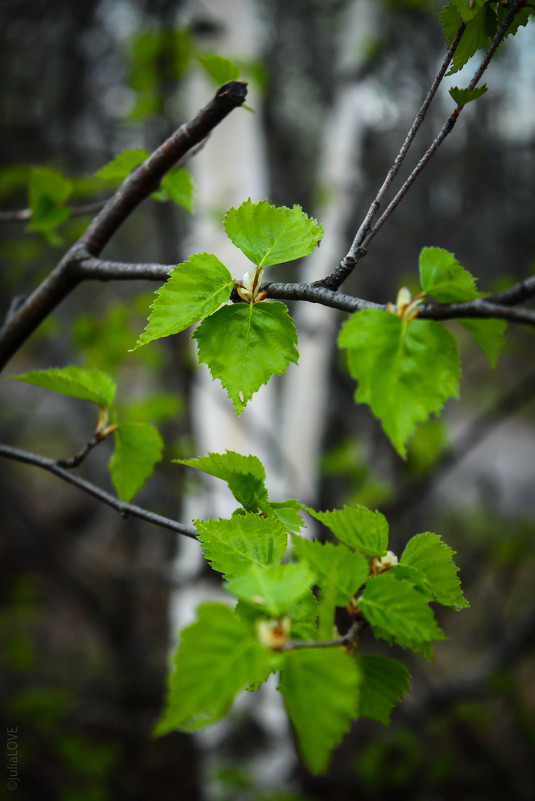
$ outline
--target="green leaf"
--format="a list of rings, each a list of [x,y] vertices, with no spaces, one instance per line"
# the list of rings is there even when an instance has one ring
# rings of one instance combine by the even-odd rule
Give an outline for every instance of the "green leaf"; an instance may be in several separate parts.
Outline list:
[[[29,204],[32,214],[31,219],[27,226],[28,231],[46,232],[55,228],[70,216],[70,208],[64,204],[71,194],[73,184],[59,172],[46,168],[35,168],[31,170],[29,184]]]
[[[426,247],[421,250],[419,260],[420,280],[423,292],[427,295],[432,296],[442,303],[470,301],[482,295],[476,288],[473,276],[460,265],[453,254],[443,249],[435,247]]]
[[[443,34],[446,39],[446,43],[448,48],[450,47],[463,20],[456,6],[456,0],[450,0],[440,13],[439,18],[442,25]]]
[[[198,56],[197,59],[201,64],[213,80],[220,86],[230,81],[234,81],[238,80],[240,73],[240,67],[232,61],[218,55],[207,55],[205,56]]]
[[[362,674],[362,680],[360,696],[360,715],[375,719],[387,727],[390,723],[390,718],[393,708],[406,692],[410,690],[410,673],[404,665],[395,659],[379,655],[367,654],[360,657],[359,664]]]
[[[484,85],[471,90],[467,88],[451,87],[449,91],[450,95],[457,105],[458,108],[461,108],[468,103],[473,101],[485,94],[488,86]]]
[[[253,304],[239,303],[222,307],[198,326],[193,336],[197,341],[199,362],[207,364],[214,379],[219,379],[233,402],[237,415],[241,413],[251,396],[274,374],[281,375],[290,363],[296,363],[298,358],[296,329],[285,305],[279,302],[261,302]]]
[[[477,290],[473,276],[463,268],[451,253],[440,248],[428,247],[422,250],[420,256],[420,278],[423,291],[443,303],[469,301],[484,295]],[[503,335],[507,327],[506,321],[489,319],[463,318],[458,321],[466,328],[483,350],[492,369],[494,369],[498,354],[503,344]]]
[[[479,14],[486,0],[453,0],[455,6],[464,22],[469,22]]]
[[[118,426],[114,433],[115,439],[115,450],[109,464],[111,478],[119,499],[126,502],[130,501],[152,473],[156,462],[161,460],[163,448],[163,442],[156,428],[150,424],[126,422]]]
[[[413,577],[416,585],[428,598],[456,609],[461,609],[469,606],[461,591],[460,581],[457,574],[458,569],[453,560],[454,552],[436,533],[427,532],[411,537],[400,559],[400,566],[407,566],[418,569],[418,581]]]
[[[240,599],[264,608],[271,616],[279,616],[283,614],[308,593],[314,581],[314,575],[305,564],[296,564],[272,565],[266,568],[253,563],[245,572],[234,578],[228,583],[226,589]]]
[[[167,281],[157,292],[147,326],[137,341],[135,349],[153,340],[183,331],[191,325],[209,315],[229,299],[234,283],[230,273],[214,254],[203,253],[194,255],[173,269]]]
[[[194,185],[191,177],[184,169],[180,168],[166,174],[162,180],[161,187],[171,200],[191,213],[193,212],[193,207]]]
[[[238,502],[248,511],[257,512],[260,505],[267,501],[267,491],[264,486],[265,472],[263,465],[257,457],[252,455],[244,455],[228,450],[223,454],[209,453],[207,456],[183,460],[173,460],[176,462],[199,470],[227,482],[231,491]]]
[[[263,511],[267,514],[274,514],[283,524],[288,531],[298,533],[303,526],[303,521],[299,513],[303,506],[301,503],[294,499],[287,499],[289,500],[278,502],[269,502],[262,507]]]
[[[467,62],[479,49],[487,47],[497,28],[497,19],[496,10],[486,3],[479,9],[478,13],[468,22],[452,60],[452,65],[446,75],[453,74],[462,68]],[[453,17],[448,11],[448,23],[444,27],[451,31]],[[458,14],[459,25],[463,18]],[[447,7],[442,11],[445,15]],[[444,19],[440,16],[444,25]]]
[[[425,643],[434,640],[444,639],[444,635],[437,623],[425,597],[407,581],[396,578],[392,570],[369,579],[359,602],[359,608],[374,630],[374,634],[405,647],[413,648],[415,643]]]
[[[190,731],[207,726],[225,716],[229,710],[236,695],[249,684],[261,681],[271,670],[272,654],[255,639],[249,626],[241,621],[230,608],[218,603],[207,603],[199,608],[197,621],[182,631],[180,645],[174,657],[174,665],[170,678],[165,709],[156,727],[155,734],[160,735],[176,729]]]
[[[460,370],[455,338],[438,322],[415,319],[407,322],[396,315],[381,311],[369,309],[354,314],[342,327],[338,340],[339,346],[347,348],[349,371],[359,383],[355,396],[357,402],[367,403],[376,417],[380,419],[384,430],[401,457],[406,457],[406,442],[418,423],[427,419],[431,413],[439,413],[447,398],[457,396]]]
[[[141,149],[136,149],[132,150],[126,150],[117,155],[113,160],[105,165],[94,173],[99,179],[114,181],[123,181],[129,174],[134,169],[147,159],[149,155],[148,151]]]
[[[231,520],[222,519],[202,521],[198,520],[194,521],[205,556],[215,570],[219,571],[228,579],[240,574],[253,564],[267,566],[279,563],[286,549],[287,543],[287,534],[281,523],[273,518],[266,518],[250,513],[234,516]]]
[[[188,459],[177,459],[172,461],[196,469],[223,480],[228,483],[236,474],[253,475],[260,483],[264,483],[266,477],[265,470],[259,458],[253,455],[244,455],[237,452],[227,450],[226,452],[221,454],[213,453],[209,453],[205,456]]]
[[[482,349],[489,363],[490,367],[494,370],[497,360],[498,355],[504,343],[504,335],[507,328],[507,324],[506,320],[494,319],[461,318],[458,320],[473,337],[477,343]]]
[[[343,545],[335,545],[329,542],[323,543],[306,539],[297,535],[291,535],[295,554],[300,561],[308,563],[316,575],[318,587],[323,590],[328,586],[335,586],[335,606],[345,606],[368,578],[369,572],[368,562],[361,554],[352,552]]]
[[[308,217],[297,204],[293,208],[272,206],[265,200],[255,204],[249,199],[236,208],[229,209],[225,217],[225,231],[231,240],[255,265],[263,267],[290,261],[309,255],[323,237],[323,228],[314,220]]]
[[[360,676],[355,659],[340,649],[325,648],[321,649],[298,649],[284,653],[284,665],[279,686],[304,762],[313,773],[319,773],[327,767],[331,752],[348,730],[352,719],[356,714]]]
[[[112,402],[115,395],[116,385],[112,378],[107,374],[98,370],[80,368],[73,365],[66,368],[53,368],[46,370],[31,372],[17,376],[12,376],[13,379],[48,389],[68,396],[90,401],[103,408],[107,408]]]
[[[318,638],[318,633],[316,624],[316,620],[318,615],[318,602],[311,589],[309,592],[287,611],[291,622],[290,635],[293,640],[314,640]]]
[[[368,557],[381,556],[386,553],[388,542],[388,523],[385,517],[378,511],[373,512],[363,506],[351,507],[345,506],[340,510],[334,510],[323,512],[319,512],[307,507],[309,514],[329,528],[339,540],[352,549],[359,551]]]

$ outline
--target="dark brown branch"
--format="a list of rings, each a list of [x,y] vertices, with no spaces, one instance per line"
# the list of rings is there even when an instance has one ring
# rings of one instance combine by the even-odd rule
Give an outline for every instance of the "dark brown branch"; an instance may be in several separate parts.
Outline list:
[[[17,461],[36,466],[49,472],[87,493],[117,511],[124,518],[131,516],[178,533],[193,539],[197,539],[197,535],[194,529],[135,505],[123,502],[88,481],[77,476],[59,466],[55,460],[0,443],[0,456]]]
[[[219,89],[214,98],[190,121],[181,126],[175,133],[126,179],[116,193],[93,221],[83,236],[65,255],[61,261],[21,307],[6,322],[0,332],[0,370],[38,326],[53,310],[86,276],[80,266],[89,253],[97,256],[119,227],[143,199],[147,197],[159,184],[163,175],[191,150],[202,142],[217,125],[233,110],[244,102],[246,95],[246,85],[238,82],[230,82]]]
[[[89,441],[76,454],[69,458],[56,460],[56,464],[61,468],[70,469],[78,467],[92,450],[97,446],[104,441],[105,437],[101,435],[95,434],[95,436]]]
[[[189,151],[203,141],[216,126],[233,110],[244,103],[246,96],[246,84],[239,82],[229,82],[220,88],[213,99],[199,112],[195,118],[183,125],[129,175],[118,190],[91,224],[80,240],[91,254],[98,255],[119,227],[132,212],[149,194],[157,189],[163,176]]]
[[[497,293],[486,298],[488,302],[504,305],[515,305],[531,298],[535,296],[535,276],[531,275],[519,283],[499,293]]]

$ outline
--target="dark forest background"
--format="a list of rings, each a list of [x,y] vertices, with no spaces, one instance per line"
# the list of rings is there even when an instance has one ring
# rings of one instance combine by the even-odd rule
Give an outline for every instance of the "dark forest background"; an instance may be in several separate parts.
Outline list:
[[[2,717],[19,731],[20,784],[13,796],[20,801],[145,801],[279,798],[342,801],[353,799],[530,799],[534,797],[535,721],[535,524],[535,366],[532,331],[519,328],[510,332],[494,375],[476,347],[461,339],[463,361],[462,400],[416,433],[406,464],[396,457],[369,411],[352,403],[353,385],[339,357],[333,357],[317,509],[359,502],[386,512],[396,545],[418,531],[435,530],[457,551],[470,611],[445,614],[440,621],[451,639],[436,648],[436,663],[411,662],[413,693],[394,714],[391,728],[360,720],[336,753],[327,776],[312,778],[292,760],[266,784],[258,767],[270,755],[270,731],[260,716],[238,710],[217,745],[178,733],[154,741],[150,731],[162,705],[170,636],[169,601],[180,579],[173,567],[181,554],[176,535],[134,519],[124,520],[89,497],[36,469],[6,461],[0,464],[0,616]],[[0,203],[3,210],[25,208],[28,166],[51,165],[73,178],[80,204],[106,196],[91,174],[125,148],[153,148],[207,98],[188,96],[189,53],[195,48],[216,52],[224,27],[239,24],[233,17],[221,18],[216,2],[0,0]],[[267,147],[270,202],[301,206],[321,220],[323,187],[319,183],[320,130],[343,86],[364,82],[382,103],[376,116],[362,109],[367,121],[347,243],[381,182],[437,68],[444,47],[434,2],[381,2],[377,26],[358,69],[333,73],[340,17],[360,0],[256,0],[263,36],[255,64],[248,64]],[[491,291],[530,274],[535,264],[535,38],[529,28],[504,47],[488,71],[489,94],[471,108],[373,244],[346,290],[375,301],[393,300],[401,282],[414,282],[418,253],[424,244],[447,248]],[[93,283],[76,290],[10,363],[5,375],[73,363],[108,370],[121,381],[124,414],[142,410],[158,424],[167,446],[166,458],[135,502],[180,520],[187,479],[169,464],[171,457],[198,455],[187,404],[195,366],[184,334],[124,358],[145,318],[154,286]],[[76,452],[92,434],[93,412],[82,403],[4,380],[0,384],[0,440],[59,458]],[[14,296],[28,294],[57,261],[64,247],[87,226],[88,217],[73,217],[62,227],[63,247],[15,225],[3,225],[0,246],[0,314],[5,314]],[[189,216],[175,205],[146,203],[118,234],[106,256],[124,261],[177,262],[188,255]],[[110,453],[103,445],[83,466],[83,475],[109,490],[106,466]],[[420,135],[429,140],[445,118],[448,98],[438,98]]]

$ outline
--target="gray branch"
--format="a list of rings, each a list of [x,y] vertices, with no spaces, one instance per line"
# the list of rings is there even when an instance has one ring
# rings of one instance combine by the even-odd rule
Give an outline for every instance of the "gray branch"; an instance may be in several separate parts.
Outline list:
[[[134,517],[141,519],[193,539],[197,539],[197,534],[194,529],[135,505],[121,501],[88,481],[75,475],[68,470],[60,467],[55,460],[17,448],[6,445],[0,443],[0,456],[17,461],[36,466],[55,475],[65,481],[77,487],[117,511],[123,518]]]

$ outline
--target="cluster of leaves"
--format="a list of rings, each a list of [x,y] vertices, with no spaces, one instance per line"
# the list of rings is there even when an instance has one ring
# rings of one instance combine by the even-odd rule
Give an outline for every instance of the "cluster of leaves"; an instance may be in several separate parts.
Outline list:
[[[375,636],[432,658],[432,643],[445,638],[429,604],[434,601],[459,610],[467,605],[460,588],[452,550],[434,533],[417,534],[408,543],[399,561],[388,549],[388,525],[384,516],[361,506],[323,512],[307,508],[306,512],[329,528],[335,542],[311,541],[297,533],[303,524],[298,511],[304,508],[295,499],[273,504],[268,497],[263,466],[256,457],[227,452],[179,462],[225,480],[240,506],[229,519],[194,521],[206,560],[225,578],[225,589],[238,601],[233,609],[223,603],[210,602],[199,607],[197,620],[182,631],[180,644],[175,654],[165,709],[155,730],[159,735],[175,729],[190,731],[210,725],[227,714],[237,694],[246,688],[256,690],[271,673],[280,673],[279,686],[304,761],[313,772],[325,770],[332,750],[356,718],[364,715],[388,725],[393,707],[409,688],[409,673],[402,663],[389,657],[360,653],[355,638],[340,640],[334,621],[336,609],[343,606],[362,629],[368,623]],[[287,555],[288,535],[292,545]]]
[[[426,296],[445,303],[474,300],[484,294],[477,290],[473,278],[448,251],[434,247],[426,247],[420,252],[419,265],[422,293],[406,304],[399,303],[392,313],[371,309],[357,312],[343,324],[338,339],[339,346],[347,350],[349,372],[358,382],[355,399],[368,404],[395,448],[402,457],[406,457],[406,443],[418,423],[439,412],[448,398],[457,396],[460,371],[459,358],[455,339],[441,322],[417,319],[418,306]],[[468,330],[483,350],[491,366],[495,366],[507,324],[501,320],[459,319],[460,323]]]
[[[152,424],[130,421],[120,422],[117,412],[109,411],[116,392],[116,384],[107,373],[94,369],[86,369],[75,366],[64,368],[52,368],[47,370],[35,371],[12,377],[16,380],[48,389],[72,397],[92,402],[100,408],[95,434],[95,441],[101,441],[113,434],[116,447],[109,463],[110,477],[120,500],[129,502],[153,472],[154,465],[162,458],[163,442],[157,429]]]
[[[248,200],[239,207],[228,210],[224,223],[228,237],[256,266],[239,283],[213,253],[196,254],[174,268],[165,285],[157,291],[148,324],[136,343],[139,347],[153,340],[183,331],[194,323],[201,321],[193,335],[197,343],[199,361],[208,365],[213,378],[220,380],[239,415],[253,394],[273,375],[281,375],[290,363],[297,362],[297,333],[285,305],[279,302],[261,302],[260,279],[264,268],[308,255],[320,240],[324,229],[297,207],[273,207],[265,200],[255,204]],[[349,370],[358,383],[355,399],[368,404],[399,454],[406,457],[406,443],[417,425],[441,410],[447,398],[457,396],[460,371],[459,358],[455,339],[442,323],[417,319],[418,306],[426,296],[445,303],[474,300],[484,294],[477,290],[473,278],[448,251],[433,246],[422,249],[419,260],[421,292],[414,300],[386,311],[372,309],[356,312],[342,327],[338,340],[339,346],[347,351]],[[461,319],[461,323],[479,343],[493,368],[503,340],[506,322],[498,320]],[[228,303],[236,285],[243,290],[247,303]]]
[[[212,253],[196,254],[174,268],[164,286],[157,292],[147,326],[137,342],[137,347],[156,339],[183,331],[194,323],[201,321],[193,335],[197,343],[199,362],[207,364],[214,379],[219,379],[233,403],[237,414],[241,413],[250,397],[274,374],[281,375],[290,363],[297,362],[297,334],[285,304],[278,302],[259,302],[262,294],[256,294],[264,268],[308,255],[320,241],[324,230],[297,206],[292,208],[271,206],[266,200],[256,203],[249,200],[237,207],[228,210],[224,223],[226,234],[254,265],[252,275],[246,274],[240,287],[250,286],[249,302],[228,304],[236,282],[225,265]]]

